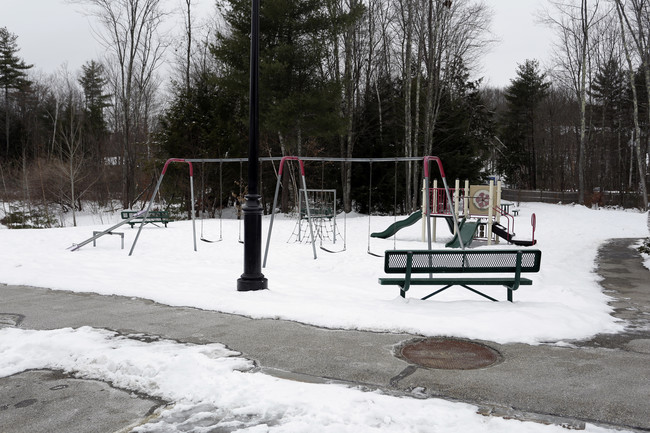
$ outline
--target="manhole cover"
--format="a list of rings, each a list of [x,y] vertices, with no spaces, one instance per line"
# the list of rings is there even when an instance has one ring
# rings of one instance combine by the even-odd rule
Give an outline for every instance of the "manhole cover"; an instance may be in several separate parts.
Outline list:
[[[424,339],[407,342],[401,348],[399,353],[403,358],[412,363],[425,367],[439,369],[464,370],[484,368],[489,366],[500,360],[500,354],[495,350],[489,347],[479,344],[462,340],[450,339]]]

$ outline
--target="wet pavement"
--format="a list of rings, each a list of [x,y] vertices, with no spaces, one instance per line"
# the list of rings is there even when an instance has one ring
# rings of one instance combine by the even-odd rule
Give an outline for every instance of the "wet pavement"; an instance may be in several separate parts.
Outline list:
[[[643,267],[640,254],[630,247],[636,239],[617,239],[600,248],[598,272],[603,278],[602,287],[613,299],[614,315],[630,324],[623,334],[599,335],[588,341],[573,342],[573,347],[548,345],[498,344],[493,342],[456,340],[456,347],[476,345],[490,349],[498,359],[483,368],[462,370],[422,367],[399,353],[410,341],[416,349],[423,338],[413,335],[323,329],[294,322],[267,319],[256,320],[240,316],[187,308],[166,306],[142,299],[67,292],[20,286],[0,286],[0,327],[13,326],[25,329],[51,329],[86,326],[111,329],[125,334],[142,333],[180,341],[201,344],[219,342],[255,361],[261,371],[283,378],[313,382],[339,382],[418,398],[437,397],[476,404],[480,413],[563,425],[578,429],[586,422],[638,431],[650,431],[650,271]],[[35,371],[0,379],[0,431],[7,433],[35,432],[49,423],[51,431],[126,431],[147,418],[162,402],[111,388],[108,384],[65,377],[56,372]],[[106,417],[106,427],[98,427],[97,417]]]
[[[33,370],[11,376],[0,380],[0,431],[5,433],[16,432],[43,433],[63,432],[68,433],[100,433],[126,431],[139,424],[164,403],[159,400],[117,389],[104,382],[74,378],[56,371],[42,370]]]

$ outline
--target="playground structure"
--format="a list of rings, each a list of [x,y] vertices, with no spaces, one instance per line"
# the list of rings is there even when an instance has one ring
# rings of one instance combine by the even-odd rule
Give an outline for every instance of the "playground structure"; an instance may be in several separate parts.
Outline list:
[[[297,161],[300,166],[300,171],[302,186],[300,196],[304,198],[306,205],[305,213],[307,217],[310,237],[314,259],[317,259],[312,211],[309,205],[309,199],[307,195],[304,161],[311,160],[311,161],[350,162],[364,162],[372,164],[374,162],[422,161],[424,161],[425,169],[425,182],[427,190],[429,183],[429,166],[431,161],[436,162],[445,188],[447,198],[450,206],[452,202],[450,193],[447,185],[444,171],[441,160],[437,157],[432,156],[421,158],[416,157],[406,158],[315,158],[288,156],[281,159],[277,179],[269,228],[267,238],[262,267],[266,266],[276,210],[278,197],[283,170],[286,162],[291,161]],[[370,191],[369,198],[369,210],[370,208],[372,185],[372,167],[370,173],[369,187]],[[457,231],[459,231],[458,221],[454,213],[452,214],[453,222]],[[428,234],[428,239],[429,247],[431,244],[431,231],[429,225]],[[368,254],[375,255],[370,250],[370,240],[368,246]],[[336,226],[335,223],[333,233],[336,234]],[[396,232],[398,229],[392,229]]]
[[[429,215],[434,217],[432,221],[434,228],[438,218],[446,219],[449,224],[449,217],[454,214],[461,218],[460,231],[453,230],[454,238],[445,245],[451,247],[458,247],[461,242],[467,247],[474,238],[486,239],[488,246],[502,238],[510,243],[520,246],[531,246],[536,244],[534,237],[536,226],[536,218],[534,214],[531,216],[532,240],[519,239],[515,237],[515,216],[509,212],[511,204],[503,202],[501,198],[501,182],[490,181],[488,185],[471,185],[466,180],[464,188],[460,188],[460,181],[456,180],[455,187],[452,191],[453,197],[452,209],[442,197],[443,191],[435,182],[428,195],[430,204]]]
[[[381,232],[377,232],[371,233],[371,237],[379,238],[384,239],[394,236],[397,232],[404,228],[408,227],[416,223],[422,219],[422,212],[423,211],[419,210],[409,215],[409,217],[403,220],[397,221],[389,226],[388,228]]]
[[[323,246],[323,241],[327,241],[335,245],[337,240],[342,238],[345,243],[345,236],[342,236],[339,230],[337,222],[337,194],[336,189],[300,189],[298,199],[298,217],[292,235],[288,241],[303,242],[308,240],[307,231],[309,226],[308,213],[310,214],[315,232],[315,238],[319,239],[321,249],[325,249]],[[307,200],[303,200],[306,195]]]
[[[177,158],[167,159],[160,176],[146,208],[140,211],[134,213],[128,218],[104,231],[95,233],[92,237],[78,244],[74,244],[68,248],[72,251],[76,251],[91,242],[95,243],[97,239],[105,235],[114,235],[114,230],[126,224],[130,224],[135,220],[141,221],[134,241],[129,252],[130,257],[134,250],[142,229],[148,220],[155,197],[158,192],[165,174],[170,164],[174,162],[188,163],[189,167],[189,172],[191,192],[191,199],[194,204],[193,174],[194,174],[192,162],[191,161]],[[191,215],[192,220],[194,247],[194,251],[197,251],[196,240],[196,227],[194,213],[194,208]]]
[[[144,225],[149,222],[154,200],[159,191],[165,175],[171,163],[188,163],[189,171],[190,195],[191,207],[190,211],[193,230],[193,249],[197,252],[196,233],[196,228],[194,186],[194,164],[219,163],[220,167],[219,180],[221,190],[221,165],[227,163],[240,163],[240,187],[241,185],[241,165],[249,160],[245,158],[171,158],[166,161],[148,202],[143,209],[132,214],[133,216],[101,232],[94,233],[92,237],[82,242],[73,244],[69,249],[75,251],[105,235],[112,235],[116,229],[137,220],[141,221],[134,241],[128,255],[132,255]],[[280,162],[280,169],[278,173],[278,180],[281,176],[284,162],[294,160],[300,163],[303,183],[300,194],[303,198],[303,190],[307,191],[304,175],[304,161],[333,162],[369,162],[374,161],[387,162],[396,160],[392,158],[368,159],[342,158],[290,157],[262,157],[258,159],[260,163],[267,162]],[[314,258],[316,258],[315,239],[313,235],[313,227],[310,209],[307,205],[306,210],[311,242],[314,246]],[[331,233],[339,237],[340,233],[334,219]],[[277,192],[272,214],[270,232],[272,228],[274,211],[277,204]],[[208,242],[214,242],[204,238],[201,229],[201,240]],[[305,203],[309,203],[306,191],[304,195]],[[409,161],[417,161],[421,158],[408,158]],[[332,217],[336,216],[335,209]],[[398,158],[403,161],[406,158]],[[344,234],[344,245],[345,243],[345,232]]]
[[[301,240],[305,238],[308,230],[314,258],[317,258],[316,249],[316,238],[321,239],[321,249],[330,252],[341,252],[328,250],[322,246],[323,239],[331,240],[333,245],[340,236],[336,219],[336,190],[316,189],[307,189],[304,161],[359,163],[369,163],[371,167],[370,173],[372,178],[372,163],[393,162],[397,166],[397,162],[424,162],[425,186],[423,196],[423,210],[412,214],[404,220],[398,221],[382,232],[368,234],[368,252],[370,253],[370,237],[385,239],[394,235],[403,228],[414,224],[419,220],[423,220],[423,241],[426,236],[429,247],[435,238],[435,229],[436,219],[440,217],[445,219],[455,234],[460,234],[460,242],[449,244],[463,249],[467,246],[482,223],[468,219],[477,217],[478,213],[473,207],[487,213],[487,221],[492,223],[484,224],[490,244],[492,233],[518,245],[532,245],[536,241],[519,241],[514,236],[514,218],[500,208],[500,184],[495,191],[493,182],[489,187],[477,186],[481,189],[477,194],[467,182],[464,190],[460,188],[458,180],[454,189],[450,189],[447,183],[442,163],[438,157],[360,158],[339,158],[301,157],[290,156],[259,158],[260,163],[265,161],[280,162],[279,167],[270,223],[264,257],[264,267],[266,263],[276,209],[281,176],[285,165],[288,161],[297,161],[300,167],[301,187],[298,193],[299,201],[298,235]],[[236,162],[241,165],[247,160],[242,158],[188,159],[172,158],[166,161],[148,203],[144,209],[133,214],[132,218],[127,219],[101,232],[94,233],[92,237],[78,244],[73,244],[70,250],[75,251],[104,235],[117,233],[113,231],[125,224],[135,224],[134,219],[139,222],[138,231],[129,252],[132,255],[144,225],[148,223],[154,200],[159,190],[168,168],[173,163],[188,163],[191,201],[191,215],[193,231],[193,249],[197,251],[194,187],[194,163],[220,163],[219,183],[221,183],[221,164]],[[438,188],[437,180],[430,182],[430,162],[436,162],[444,188]],[[323,197],[333,191],[333,198],[328,198],[327,202],[331,204],[331,213],[322,199],[314,199],[318,193]],[[372,193],[372,184],[370,182],[369,207]],[[500,224],[503,217],[506,221],[505,227]],[[343,240],[344,244],[342,252],[346,250],[344,233]],[[303,232],[303,224],[306,219],[306,227]],[[533,217],[533,237],[535,222]],[[483,214],[477,218],[486,218]],[[203,241],[203,229],[200,235]]]
[[[445,246],[452,248],[461,248],[468,247],[474,238],[485,239],[489,245],[501,238],[510,243],[521,246],[530,246],[535,244],[534,234],[536,226],[536,217],[532,214],[531,221],[533,235],[531,240],[516,239],[514,231],[515,221],[514,215],[509,213],[510,203],[501,202],[501,182],[490,181],[489,185],[470,185],[469,181],[465,181],[464,189],[460,187],[460,181],[456,180],[455,187],[450,190],[446,184],[440,189],[435,178],[432,187],[427,186],[428,176],[425,172],[425,186],[422,190],[424,207],[410,215],[405,219],[397,221],[383,231],[371,233],[371,237],[385,239],[395,235],[399,230],[413,225],[419,221],[422,221],[422,240],[429,238],[436,242],[436,227],[438,219],[444,219],[454,237]],[[447,196],[447,192],[453,197],[450,201]],[[428,228],[427,220],[432,227]]]

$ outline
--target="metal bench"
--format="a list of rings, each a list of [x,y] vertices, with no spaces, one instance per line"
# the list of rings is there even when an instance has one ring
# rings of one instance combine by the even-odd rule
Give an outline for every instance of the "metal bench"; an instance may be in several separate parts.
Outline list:
[[[171,222],[168,211],[150,211],[147,216],[146,223],[162,223],[167,228],[167,223]],[[132,229],[135,224],[139,224],[144,218],[144,213],[140,216],[133,218],[136,214],[143,212],[141,211],[121,211],[121,218],[125,220],[132,218],[128,223]]]
[[[388,274],[405,274],[402,278],[379,278],[379,285],[396,285],[400,287],[400,294],[403,298],[411,286],[416,285],[444,286],[421,299],[427,299],[453,286],[460,286],[493,301],[497,300],[470,286],[506,286],[508,301],[513,302],[513,292],[523,285],[533,285],[530,279],[521,277],[521,272],[539,272],[541,260],[541,251],[529,249],[523,250],[484,249],[472,250],[447,250],[394,250],[385,252],[384,271]],[[495,273],[508,274],[512,276],[478,277],[457,276],[451,277],[434,277],[433,274],[449,274],[447,273],[462,274]],[[429,274],[429,277],[415,278],[411,274]]]

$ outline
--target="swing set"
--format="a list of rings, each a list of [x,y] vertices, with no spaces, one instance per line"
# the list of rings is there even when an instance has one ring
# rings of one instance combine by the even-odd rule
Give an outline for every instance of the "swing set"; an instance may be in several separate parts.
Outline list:
[[[370,163],[368,205],[369,210],[368,221],[368,254],[381,257],[370,250],[373,179],[373,163],[384,163],[391,162],[395,164],[394,208],[394,216],[397,217],[397,162],[411,162],[424,161],[425,187],[429,191],[429,162],[436,162],[444,185],[449,206],[453,209],[451,197],[441,162],[438,157],[356,158],[303,157],[287,156],[283,157],[265,157],[259,158],[260,163],[264,161],[279,162],[275,191],[263,262],[263,267],[266,266],[282,176],[287,162],[294,161],[299,164],[301,185],[298,192],[300,203],[304,199],[304,209],[309,231],[309,239],[312,245],[313,257],[317,259],[316,244],[316,234],[320,239],[320,249],[329,253],[339,253],[347,250],[347,218],[344,211],[343,249],[337,251],[332,248],[326,248],[323,244],[324,233],[321,227],[314,228],[314,219],[321,225],[324,219],[332,219],[332,240],[335,245],[337,236],[340,237],[336,221],[336,194],[334,189],[334,198],[331,202],[333,212],[318,212],[312,216],[314,200],[309,197],[310,191],[323,194],[327,191],[324,187],[325,162],[354,163]],[[223,183],[223,163],[239,162],[240,166],[240,197],[242,193],[242,166],[247,158],[190,159],[172,158],[166,161],[151,197],[145,209],[136,213],[134,217],[142,219],[128,255],[132,255],[142,230],[151,212],[152,206],[168,168],[171,163],[188,163],[190,186],[191,214],[193,233],[193,249],[197,251],[196,215],[194,191],[194,164],[201,163],[201,198],[199,210],[201,218],[199,239],[208,244],[223,241],[222,213]],[[206,204],[205,163],[219,163],[219,196],[212,204],[212,210],[216,212],[217,202],[219,203],[219,239],[210,239],[205,235],[204,218]],[[306,181],[305,161],[317,161],[322,163],[321,190],[308,190]],[[96,235],[81,243],[73,245],[73,251],[87,244],[125,224],[130,223],[130,218]],[[427,195],[427,202],[422,216],[427,216],[427,236],[429,249],[431,246],[430,208]],[[458,219],[456,214],[452,212],[454,225],[458,232]],[[241,241],[241,221],[240,223],[240,243]],[[302,210],[299,208],[299,221]]]
[[[278,196],[284,167],[286,162],[296,160],[299,164],[302,188],[299,192],[301,201],[304,196],[304,201],[307,205],[305,210],[314,259],[317,259],[315,239],[317,237],[314,233],[319,233],[318,229],[314,230],[314,219],[318,219],[318,216],[312,214],[313,209],[309,207],[310,202],[307,191],[304,161],[337,162],[354,162],[369,163],[370,167],[369,174],[368,215],[368,237],[367,254],[378,257],[384,257],[371,251],[370,240],[372,236],[371,229],[372,199],[373,183],[372,179],[373,163],[378,162],[393,162],[395,166],[394,187],[394,215],[396,220],[397,210],[397,162],[424,161],[425,185],[426,190],[429,191],[429,168],[430,162],[436,162],[444,185],[448,202],[451,208],[452,201],[441,160],[435,156],[421,158],[416,157],[380,158],[329,158],[307,157],[288,156],[281,159],[277,179],[270,223],[262,266],[266,266],[276,210]],[[322,236],[320,236],[321,242],[321,249],[327,252],[341,252],[346,250],[347,219],[344,219],[344,248],[340,251],[332,251],[322,247]],[[431,224],[427,223],[427,236],[429,248],[431,247]],[[429,220],[431,215],[428,200],[423,215]],[[456,229],[460,230],[457,215],[453,212],[453,223]],[[299,225],[302,217],[302,206],[299,210]],[[334,239],[336,239],[336,225],[334,221]],[[324,170],[321,178],[324,178]],[[320,189],[323,190],[323,182]]]

